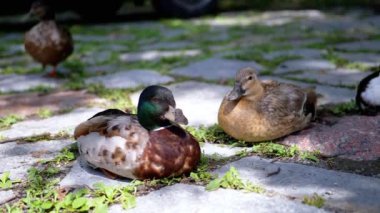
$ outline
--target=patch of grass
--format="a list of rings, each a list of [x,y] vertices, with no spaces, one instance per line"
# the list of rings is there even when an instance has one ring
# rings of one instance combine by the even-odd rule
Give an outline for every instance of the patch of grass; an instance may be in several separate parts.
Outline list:
[[[1,72],[3,74],[18,74],[22,75],[29,74],[41,73],[42,72],[42,68],[35,67],[31,68],[15,66],[8,66],[4,68],[3,68]]]
[[[240,174],[238,172],[235,167],[231,166],[228,172],[226,172],[224,176],[220,178],[218,178],[208,183],[206,187],[206,190],[211,191],[216,190],[219,188],[228,188],[232,189],[243,190],[248,192],[252,192],[261,193],[265,192],[265,189],[260,186],[255,185],[248,181],[244,181],[240,178]]]
[[[24,118],[18,115],[12,114],[10,115],[8,115],[0,118],[0,129],[5,129],[10,127],[14,124],[23,120]]]
[[[351,62],[347,64],[346,64],[345,68],[352,69],[356,69],[364,72],[365,71],[369,71],[367,70],[371,68],[371,66],[363,63],[355,62]]]
[[[321,154],[320,153],[319,151],[315,151],[313,152],[300,152],[300,157],[302,160],[306,160],[311,161],[317,163],[319,162],[319,158],[317,157]]]
[[[334,105],[333,107],[329,109],[330,112],[337,116],[342,116],[346,114],[351,112],[355,112],[359,110],[358,109],[354,100],[349,101],[351,102],[347,102]]]
[[[24,142],[36,142],[44,140],[54,140],[63,139],[71,137],[71,136],[68,132],[64,131],[62,131],[55,134],[47,133],[39,135],[32,136],[24,138],[23,139]]]
[[[327,54],[324,55],[324,58],[328,60],[332,63],[336,65],[338,67],[342,67],[346,66],[349,62],[349,61],[345,59],[338,56],[337,54],[330,50],[328,50]]]
[[[203,153],[201,156],[200,162],[197,168],[197,170],[190,173],[190,178],[197,183],[200,184],[200,183],[207,184],[212,180],[216,178],[216,175],[212,174],[209,171],[208,173],[210,161]]]
[[[88,86],[88,90],[89,92],[99,96],[100,97],[108,100],[112,103],[109,107],[120,109],[125,111],[126,110],[134,113],[138,112],[136,108],[132,103],[129,96],[132,91],[133,90],[123,89],[108,89],[103,86],[104,85],[98,84],[92,84]]]
[[[323,207],[325,203],[325,199],[317,194],[315,193],[311,196],[304,196],[303,200],[302,202],[307,205],[314,206],[318,208],[319,208]]]
[[[290,158],[294,157],[300,152],[297,146],[293,146],[289,147],[279,144],[270,142],[265,142],[253,146],[252,149],[253,152],[269,157],[281,157]]]
[[[189,126],[186,127],[186,130],[195,137],[197,141],[204,142],[218,143],[222,144],[237,145],[243,145],[244,141],[237,140],[226,134],[220,126],[215,124],[216,125],[208,126],[210,127],[201,126],[197,128]]]
[[[84,71],[85,64],[81,61],[78,59],[72,59],[64,62],[63,65],[68,71],[67,75],[65,76],[68,80],[65,82],[64,86],[66,89],[75,90],[80,90],[85,88],[85,84],[84,79],[86,77],[86,73]]]
[[[37,113],[38,117],[43,118],[48,118],[52,116],[53,114],[53,112],[48,108],[40,108]]]
[[[14,183],[18,183],[22,182],[19,180],[11,180],[10,177],[10,172],[8,171],[5,172],[4,171],[0,177],[0,188],[3,189],[8,189],[12,188]]]
[[[36,92],[40,94],[47,94],[53,91],[54,89],[54,88],[47,86],[42,85],[38,85],[38,86],[32,88],[27,91],[32,92]]]

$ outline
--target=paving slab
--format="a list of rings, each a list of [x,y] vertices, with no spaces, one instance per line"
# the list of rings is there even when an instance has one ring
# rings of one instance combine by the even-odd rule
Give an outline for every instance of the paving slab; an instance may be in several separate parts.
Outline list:
[[[8,171],[10,172],[10,179],[25,179],[27,174],[27,170],[33,166],[36,163],[42,159],[51,159],[59,153],[64,147],[68,146],[74,142],[71,140],[53,140],[51,141],[41,141],[33,143],[21,143],[19,144],[15,142],[0,144],[0,155],[1,159],[6,159],[6,163],[2,163],[0,166],[0,173]]]
[[[359,41],[343,43],[335,45],[335,48],[339,50],[354,51],[374,51],[379,52],[380,50],[380,40],[369,40],[367,41]]]
[[[125,178],[120,178],[113,180],[107,177],[101,172],[88,166],[80,157],[74,163],[68,174],[60,181],[59,185],[62,187],[72,187],[76,188],[85,187],[94,188],[94,184],[98,183],[102,183],[108,186],[113,186],[128,185],[132,180]]]
[[[348,53],[338,52],[337,55],[342,58],[350,61],[351,62],[362,63],[369,66],[380,66],[380,54],[372,53]]]
[[[263,76],[259,78],[262,80],[275,80],[280,82],[293,84],[298,86],[302,88],[314,88],[318,95],[319,93],[318,101],[318,105],[333,104],[348,102],[355,98],[356,92],[354,89],[343,88],[331,86],[326,85],[312,84],[305,83],[301,81],[288,80],[283,78],[271,76]]]
[[[4,204],[13,199],[16,198],[16,194],[11,190],[8,190],[4,191],[0,191],[0,205]]]
[[[11,114],[16,114],[23,117],[37,114],[42,109],[47,109],[53,112],[58,112],[64,110],[69,110],[78,107],[87,106],[94,103],[101,103],[105,101],[101,99],[94,95],[86,93],[85,91],[60,91],[62,92],[48,93],[50,94],[29,93],[10,95],[6,95],[0,96],[0,117],[5,116]]]
[[[260,185],[266,189],[280,195],[294,197],[302,200],[304,196],[311,196],[316,193],[326,199],[324,208],[339,212],[380,212],[380,202],[377,201],[380,196],[380,179],[353,174],[322,169],[314,167],[291,163],[281,163],[279,162],[271,163],[272,159],[264,159],[254,156],[243,159],[227,164],[214,172],[220,176],[224,174],[233,166],[238,170],[242,178],[249,180],[255,184]],[[280,166],[280,172],[275,175],[268,176],[266,168],[274,166],[272,165]]]
[[[318,59],[298,59],[296,60],[292,60],[286,61],[279,65],[274,71],[277,74],[281,74],[289,72],[298,71],[313,71],[328,70],[335,69],[336,65],[326,60]]]
[[[196,44],[190,41],[173,41],[171,42],[160,42],[152,44],[147,44],[142,47],[141,50],[169,50],[180,49],[184,49],[193,48],[195,45]]]
[[[97,113],[104,109],[98,108],[78,108],[70,112],[65,114],[53,116],[49,118],[38,120],[30,120],[22,121],[11,126],[11,128],[7,130],[0,131],[0,135],[6,138],[13,138],[26,137],[48,133],[54,134],[58,133],[62,131],[69,131],[69,133],[72,133],[75,127],[80,123],[88,119]]]
[[[95,75],[100,75],[110,73],[125,71],[125,68],[123,68],[119,66],[111,64],[108,64],[104,65],[92,65],[85,67],[84,72]]]
[[[106,75],[102,76],[98,76],[89,78],[84,81],[88,84],[95,83],[99,83],[103,84],[107,88],[135,88],[141,86],[146,86],[154,84],[163,84],[168,83],[174,80],[173,78],[168,76],[162,75],[157,72],[150,70],[131,70],[129,71],[119,72]]]
[[[295,134],[290,135],[278,141],[281,143],[287,145],[297,145],[301,150],[312,151],[319,151],[323,156],[330,157],[336,157],[358,161],[367,161],[380,159],[380,135],[378,134],[380,129],[380,116],[348,116],[332,119],[327,124],[317,123],[312,123],[310,127],[303,130]]]
[[[174,84],[167,87],[173,92],[177,107],[182,109],[184,114],[188,119],[190,125],[195,126],[204,125],[208,126],[217,123],[217,115],[221,101],[225,95],[231,88],[229,87],[213,84],[202,83],[193,81],[187,81],[182,83]],[[139,97],[141,90],[131,95],[131,99],[133,104],[137,106]]]
[[[186,50],[180,51],[182,50],[176,51],[163,51],[153,50],[135,53],[128,53],[122,54],[119,56],[120,60],[124,62],[145,61],[156,61],[162,58],[177,57],[191,57],[196,56],[201,54],[200,50],[193,49],[195,50]]]
[[[19,92],[29,90],[36,87],[41,86],[53,88],[59,87],[61,83],[59,80],[47,78],[40,75],[26,75],[11,74],[7,75],[0,75],[0,92]]]
[[[171,72],[175,75],[197,78],[201,78],[209,80],[221,80],[234,79],[237,71],[242,68],[247,67],[252,67],[259,71],[263,70],[264,67],[253,61],[248,62],[244,61],[227,59],[215,58],[211,58],[206,60],[205,60],[189,64],[190,65],[180,68],[175,69]]]
[[[291,49],[289,50],[282,50],[270,52],[263,55],[263,58],[267,60],[272,60],[278,57],[289,56],[296,56],[298,57],[312,59],[312,58],[317,59],[322,57],[322,56],[325,52],[324,50],[310,49]]]
[[[232,147],[228,145],[219,144],[207,143],[201,143],[201,150],[204,155],[212,157],[231,157],[237,155],[241,152],[245,150],[248,150],[248,148],[234,147]]]
[[[220,189],[210,192],[206,191],[204,187],[200,186],[181,184],[175,184],[175,185],[162,188],[158,190],[137,198],[137,204],[135,208],[128,210],[128,212],[157,212],[158,205],[160,212],[171,213],[183,212],[186,213],[196,213],[219,212],[223,213],[232,212],[305,212],[325,212],[324,210],[302,204],[285,198],[283,199],[275,197],[267,197],[263,195],[254,193],[246,193],[239,191],[228,189]],[[111,212],[125,212],[121,207],[121,205],[112,205],[109,210]]]
[[[317,71],[311,71],[305,72],[298,74],[291,74],[286,76],[297,79],[301,81],[304,79],[310,79],[315,81],[321,84],[324,84],[338,86],[350,86],[355,88],[360,81],[362,79],[370,74],[372,72],[363,72],[359,70],[339,68],[339,69],[332,70],[328,71],[321,70]]]

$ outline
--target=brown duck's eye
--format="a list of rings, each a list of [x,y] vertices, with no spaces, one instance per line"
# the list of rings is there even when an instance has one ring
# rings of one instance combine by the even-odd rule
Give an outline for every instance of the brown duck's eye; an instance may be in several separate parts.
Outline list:
[[[249,75],[248,80],[252,80],[253,78],[254,77],[250,76]]]

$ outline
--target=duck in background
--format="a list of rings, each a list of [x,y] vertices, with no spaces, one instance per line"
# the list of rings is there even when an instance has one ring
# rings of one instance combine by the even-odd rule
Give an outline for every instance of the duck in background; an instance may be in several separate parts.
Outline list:
[[[143,90],[140,96],[138,105],[137,116],[115,109],[111,109],[98,113],[88,120],[80,124],[76,127],[74,135],[78,142],[79,153],[84,160],[91,166],[95,168],[100,168],[108,177],[113,178],[120,176],[135,179],[141,179],[162,178],[172,176],[177,176],[190,173],[197,165],[200,159],[201,153],[199,143],[195,140],[193,136],[180,127],[177,123],[187,124],[187,119],[183,114],[181,109],[177,109],[175,101],[172,93],[169,89],[159,86],[149,86]]]
[[[47,76],[53,77],[57,76],[56,68],[59,63],[63,61],[72,54],[74,49],[72,37],[68,29],[58,25],[55,20],[55,15],[53,9],[44,1],[34,1],[31,6],[30,15],[38,17],[39,23],[37,24],[26,33],[24,39],[24,44],[26,52],[36,61],[43,65],[43,69],[48,65],[54,66],[52,70]]]
[[[376,68],[375,68],[374,72],[371,74],[362,79],[358,85],[357,89],[356,100],[356,104],[359,109],[363,114],[370,115],[376,115],[379,111],[380,113],[380,66]]]
[[[226,95],[219,108],[218,119],[219,124],[226,133],[237,139],[249,142],[256,142],[272,140],[282,137],[305,128],[315,116],[317,97],[313,90],[304,90],[294,85],[276,82],[272,80],[268,81],[260,81],[255,70],[251,68],[245,68],[238,71],[236,75],[236,81],[233,90]]]

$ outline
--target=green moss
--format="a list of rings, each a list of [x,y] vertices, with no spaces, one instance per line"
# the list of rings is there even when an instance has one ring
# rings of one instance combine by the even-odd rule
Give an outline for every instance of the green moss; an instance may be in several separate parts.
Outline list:
[[[323,207],[325,203],[325,199],[317,194],[315,193],[311,196],[304,196],[303,201],[301,201],[305,204],[319,208]]]
[[[18,74],[22,75],[29,74],[41,73],[42,72],[42,68],[35,67],[31,68],[28,68],[19,66],[8,66],[4,68],[3,68],[1,72],[3,74]]]
[[[48,108],[40,108],[37,113],[38,117],[43,118],[48,118],[52,116],[53,114],[53,112]]]
[[[68,132],[64,131],[61,131],[55,134],[47,133],[39,135],[30,136],[22,139],[22,141],[27,142],[36,142],[44,140],[45,141],[51,140],[66,139],[71,137],[71,136]]]
[[[306,78],[294,77],[287,76],[283,78],[290,80],[299,81],[306,83],[313,84],[317,84],[318,82],[318,80],[310,78]]]
[[[3,116],[5,117],[0,117],[0,129],[4,129],[8,128],[14,124],[23,120],[24,118],[18,115],[12,114],[11,115]]]
[[[337,104],[330,108],[327,109],[332,113],[337,116],[342,116],[348,113],[357,112],[358,112],[358,109],[354,100],[352,100],[349,102],[341,103]]]

